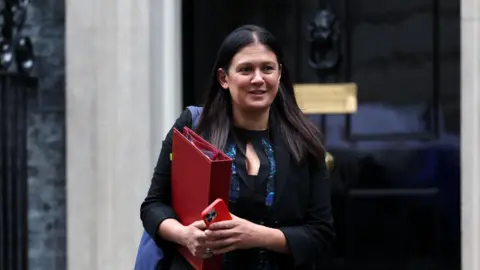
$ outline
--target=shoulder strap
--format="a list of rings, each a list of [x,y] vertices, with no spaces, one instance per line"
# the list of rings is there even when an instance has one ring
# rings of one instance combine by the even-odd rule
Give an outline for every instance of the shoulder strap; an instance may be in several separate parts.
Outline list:
[[[202,107],[194,106],[188,106],[187,109],[189,109],[192,115],[192,129],[196,129],[197,126],[199,122],[201,113],[202,113],[203,108]]]

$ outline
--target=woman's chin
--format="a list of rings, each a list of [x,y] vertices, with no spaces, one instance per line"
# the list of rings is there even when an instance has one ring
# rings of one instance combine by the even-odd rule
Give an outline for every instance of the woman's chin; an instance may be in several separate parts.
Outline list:
[[[267,102],[250,102],[247,104],[245,104],[245,109],[250,110],[265,110],[269,108],[271,104]]]

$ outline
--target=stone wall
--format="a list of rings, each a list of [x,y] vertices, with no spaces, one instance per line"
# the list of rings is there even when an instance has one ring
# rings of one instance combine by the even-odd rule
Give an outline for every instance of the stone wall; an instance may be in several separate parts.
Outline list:
[[[32,1],[28,22],[25,31],[33,39],[37,56],[37,75],[39,79],[39,90],[31,104],[35,105],[29,112],[28,148],[29,184],[29,269],[42,270],[66,270],[66,238],[65,93],[65,1],[43,1]],[[96,178],[89,180],[78,174],[87,165],[70,160],[71,179],[68,183],[77,183],[69,187],[70,194],[76,194],[72,203],[69,199],[69,208],[79,210],[70,212],[69,253],[77,255],[69,258],[70,269],[121,269],[132,269],[122,262],[132,262],[139,232],[132,233],[130,229],[139,225],[135,223],[119,228],[115,222],[96,222],[96,218],[102,218],[101,214],[114,210],[127,210],[126,217],[119,211],[113,212],[113,221],[135,221],[137,205],[125,209],[126,202],[121,195],[129,196],[132,186],[126,176],[115,189],[120,192],[117,198],[101,200],[97,195],[93,195],[98,205],[85,200],[89,190],[101,189],[108,192],[106,185],[116,183],[112,177],[97,183],[108,170],[90,173]],[[477,255],[480,242],[478,229],[480,204],[478,179],[480,172],[478,168],[479,132],[478,104],[479,100],[479,75],[480,0],[462,0],[462,131],[463,239],[463,269],[479,269],[480,260]],[[99,13],[92,20],[91,13],[106,12],[110,10],[128,10],[138,2],[124,0],[108,3],[112,6],[101,5],[100,11],[96,10],[100,1],[71,1],[66,1],[72,16],[70,30],[79,31],[86,43],[78,44],[81,39],[76,37],[77,33],[70,33],[70,53],[72,76],[69,85],[75,85],[69,92],[72,101],[88,92],[88,97],[96,97],[93,91],[80,86],[86,80],[98,90],[102,89],[95,79],[90,77],[95,60],[88,64],[89,50],[85,48],[96,29],[100,27],[103,33],[108,33]],[[147,76],[151,86],[140,87],[145,99],[149,95],[160,98],[159,102],[166,106],[149,106],[153,116],[144,128],[148,130],[153,127],[160,126],[159,134],[171,124],[172,116],[177,113],[177,108],[166,107],[174,92],[167,83],[172,74],[161,76],[172,61],[154,61],[167,59],[175,45],[165,33],[175,25],[174,14],[165,12],[158,16],[157,11],[168,10],[164,5],[175,1],[157,2],[163,9],[151,9],[156,1],[151,1],[141,12],[149,10],[156,15],[149,18],[150,22],[157,20],[158,28],[144,24],[135,24],[138,28],[151,31],[149,44],[154,48],[163,45],[158,57],[153,57],[149,64],[156,76]],[[83,116],[85,105],[92,105],[86,96],[74,105],[72,120],[81,120],[85,125],[90,122]],[[142,184],[133,197],[138,200],[146,188],[150,165],[142,166],[137,181]],[[70,156],[79,158],[88,156],[92,147],[83,150],[71,143],[70,153],[75,149],[81,153]],[[132,55],[127,58],[130,64],[144,63],[152,54],[148,52],[142,55],[141,61]],[[104,37],[111,42],[120,40],[128,27],[116,27],[116,38]],[[110,144],[97,153],[113,153],[120,147]],[[118,254],[110,251],[117,244],[126,245],[125,252]],[[106,235],[104,245],[97,247],[96,234]],[[121,49],[138,48],[135,44],[114,43]],[[158,148],[145,146],[141,149],[150,149],[149,156],[156,156]],[[133,24],[140,18],[129,14],[127,22]],[[88,132],[80,128],[72,128],[69,133],[75,136],[75,132]],[[112,18],[107,22],[115,24],[126,21]],[[85,189],[77,190],[83,180],[87,180]],[[97,43],[95,50],[99,56],[103,48]],[[115,70],[114,75],[130,74],[119,70]],[[159,142],[152,139],[148,144],[157,146]],[[110,93],[101,92],[105,102]],[[115,116],[108,114],[100,120],[105,120]],[[108,206],[123,202],[112,210]],[[83,229],[84,235],[71,229]],[[125,231],[129,236],[118,238],[113,236],[125,235]],[[134,123],[134,119],[129,119],[126,125]],[[125,172],[116,166],[115,172]],[[128,112],[134,112],[137,107],[133,106]],[[129,258],[119,261],[127,253]],[[122,131],[121,126],[117,126],[115,131]],[[127,88],[122,96],[128,97]],[[71,121],[70,126],[76,125],[76,121]],[[150,137],[141,132],[142,138]],[[106,66],[102,71],[109,74]],[[120,63],[122,59],[111,58]],[[95,137],[95,142],[104,139]],[[156,107],[162,114],[155,113]],[[80,48],[80,54],[73,52]],[[88,225],[84,218],[91,220]],[[144,160],[149,160],[147,156],[142,156]],[[101,234],[112,230],[111,234]],[[85,224],[75,223],[83,220]],[[80,15],[74,17],[74,11]],[[133,79],[129,85],[135,85]],[[83,158],[83,163],[90,163]],[[115,107],[123,105],[114,103]],[[110,82],[109,86],[117,84]],[[95,211],[99,205],[100,211]]]
[[[31,101],[28,116],[28,175],[29,191],[28,195],[29,207],[28,216],[29,270],[61,270],[66,269],[66,202],[65,179],[65,51],[65,1],[48,1],[31,1],[24,33],[32,38],[37,59],[35,74],[39,79],[38,91]]]

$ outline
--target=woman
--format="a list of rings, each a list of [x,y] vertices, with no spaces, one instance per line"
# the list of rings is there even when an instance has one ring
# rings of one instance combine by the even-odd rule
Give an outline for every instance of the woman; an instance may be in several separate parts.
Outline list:
[[[207,258],[213,254],[224,254],[224,269],[314,269],[320,258],[329,251],[334,240],[333,218],[331,212],[330,189],[325,162],[325,154],[318,130],[303,114],[297,105],[288,71],[283,61],[282,51],[274,37],[266,30],[257,26],[247,25],[234,30],[221,45],[210,80],[209,93],[196,132],[223,151],[233,159],[229,208],[235,218],[231,221],[217,222],[206,231],[202,220],[185,227],[179,223],[170,205],[170,174],[171,166],[169,157],[172,147],[172,131],[164,141],[148,194],[141,208],[141,217],[146,231],[151,235],[166,254],[164,269],[192,269],[170,244],[176,243],[187,247],[196,256]],[[174,127],[180,130],[185,126],[192,127],[192,114],[186,109],[176,121]]]

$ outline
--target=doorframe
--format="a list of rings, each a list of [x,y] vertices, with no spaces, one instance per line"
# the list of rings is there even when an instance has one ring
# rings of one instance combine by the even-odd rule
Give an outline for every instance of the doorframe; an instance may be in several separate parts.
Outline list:
[[[461,14],[460,18],[461,34],[461,151],[461,242],[462,270],[476,270],[480,269],[480,223],[480,105],[480,69],[480,0],[461,0]],[[193,4],[192,0],[182,0],[183,51],[194,44],[190,36],[194,30]],[[193,82],[193,55],[183,55],[183,81],[184,105],[195,102],[195,99],[187,99],[194,96],[194,83],[186,85],[185,82]]]
[[[462,270],[476,270],[480,269],[480,229],[480,105],[480,0],[461,0],[461,15],[460,19],[461,35],[461,212],[462,216],[461,225],[461,240]]]

